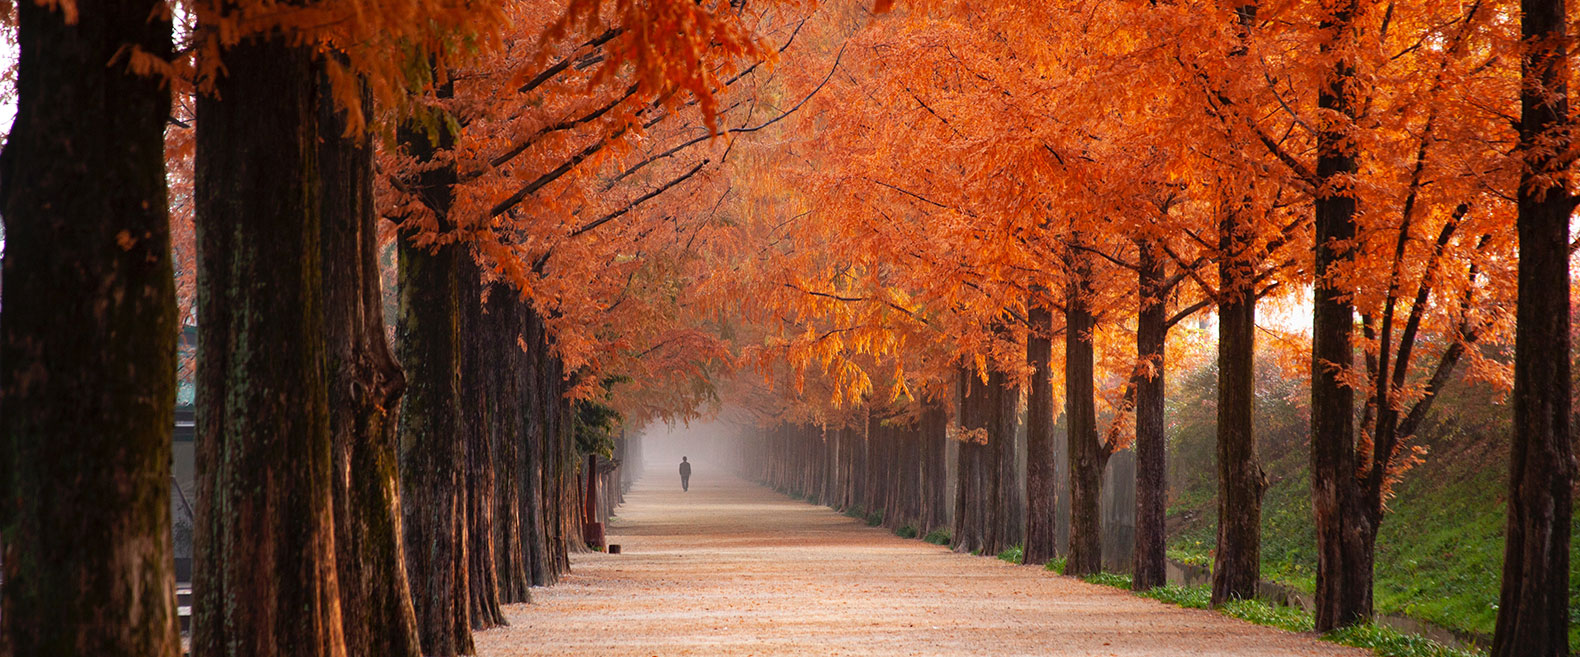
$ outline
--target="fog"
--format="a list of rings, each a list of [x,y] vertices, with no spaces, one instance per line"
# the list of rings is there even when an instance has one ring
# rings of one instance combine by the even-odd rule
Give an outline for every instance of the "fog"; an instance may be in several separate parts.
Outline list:
[[[692,463],[695,476],[708,472],[728,472],[732,474],[739,472],[741,463],[741,436],[754,430],[723,419],[704,422],[696,422],[671,426],[661,422],[650,424],[641,431],[643,466],[649,472],[666,473],[677,468],[683,456]]]

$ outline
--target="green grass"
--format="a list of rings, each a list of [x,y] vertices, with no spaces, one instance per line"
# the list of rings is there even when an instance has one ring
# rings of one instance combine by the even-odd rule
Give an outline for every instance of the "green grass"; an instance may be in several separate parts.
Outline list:
[[[917,537],[919,533],[918,529],[912,525],[908,524],[894,530],[894,533],[898,536],[902,538],[912,539]]]
[[[1405,634],[1391,628],[1369,625],[1363,625],[1339,629],[1329,633],[1322,638],[1344,645],[1368,649],[1383,657],[1482,657],[1484,653],[1451,648],[1418,636]]]
[[[878,510],[868,514],[865,519],[868,526],[873,527],[880,526],[883,522],[883,510]]]
[[[950,543],[951,537],[948,531],[944,529],[936,529],[926,535],[922,540],[928,543],[942,546],[946,546]]]
[[[1016,544],[1006,549],[998,554],[998,559],[1014,564],[1022,564],[1024,560],[1024,551],[1022,545]]]
[[[1128,574],[1099,572],[1082,577],[1083,580],[1087,582],[1126,590],[1130,590],[1132,585],[1132,577]]]
[[[1403,633],[1395,629],[1372,625],[1364,625],[1339,629],[1321,636],[1323,640],[1348,646],[1371,650],[1380,657],[1484,657],[1484,653],[1448,647],[1425,638]],[[1278,606],[1259,600],[1235,600],[1220,606],[1218,611],[1229,616],[1261,625],[1276,627],[1293,632],[1312,632],[1314,625],[1313,615],[1298,608]],[[1210,588],[1206,586],[1186,587],[1171,585],[1155,588],[1137,595],[1188,608],[1205,609],[1210,607]]]
[[[866,511],[859,506],[853,505],[843,510],[842,514],[848,517],[858,519],[865,520],[867,517]]]
[[[1509,425],[1507,408],[1486,388],[1457,382],[1445,389],[1415,444],[1428,450],[1423,463],[1406,473],[1389,498],[1377,540],[1374,570],[1374,606],[1378,613],[1405,616],[1459,632],[1491,637],[1496,620],[1504,539]],[[1314,589],[1316,557],[1309,482],[1309,429],[1302,401],[1309,395],[1300,376],[1284,376],[1273,359],[1257,360],[1258,392],[1257,424],[1261,461],[1270,485],[1264,496],[1262,524],[1262,577],[1310,594]],[[1216,372],[1211,368],[1179,374],[1169,402],[1170,534],[1168,558],[1184,563],[1209,567],[1216,533],[1214,446]],[[1580,542],[1571,543],[1571,649],[1580,652]],[[1572,531],[1580,535],[1579,515]]]
[[[1166,549],[1166,558],[1173,561],[1183,564],[1207,568],[1212,567],[1212,555],[1200,545],[1192,545],[1188,546],[1180,545]]]
[[[1167,585],[1136,594],[1145,597],[1186,608],[1205,609],[1210,608],[1210,589],[1204,586],[1190,587],[1184,587],[1176,585]]]
[[[1065,570],[1066,560],[1064,557],[1057,557],[1049,560],[1044,566],[1045,570],[1059,574],[1063,574]]]
[[[1278,606],[1259,600],[1232,600],[1220,606],[1219,610],[1226,615],[1261,625],[1277,627],[1292,632],[1311,632],[1314,628],[1314,619],[1312,615],[1298,608]]]

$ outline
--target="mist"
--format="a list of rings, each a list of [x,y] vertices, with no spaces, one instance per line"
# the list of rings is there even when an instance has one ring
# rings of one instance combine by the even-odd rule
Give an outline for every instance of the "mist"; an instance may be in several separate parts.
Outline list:
[[[693,464],[694,477],[707,478],[710,473],[738,473],[741,469],[741,436],[754,429],[727,420],[719,419],[712,421],[670,425],[662,422],[655,422],[643,428],[640,433],[642,443],[643,467],[646,472],[666,473],[675,470],[683,457]]]

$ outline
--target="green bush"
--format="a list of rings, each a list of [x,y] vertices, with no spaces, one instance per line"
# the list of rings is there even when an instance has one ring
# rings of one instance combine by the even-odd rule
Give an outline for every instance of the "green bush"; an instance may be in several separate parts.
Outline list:
[[[871,513],[866,516],[866,522],[868,526],[875,527],[881,525],[883,521],[883,510],[879,510]]]
[[[1062,575],[1065,571],[1066,559],[1062,557],[1057,557],[1049,560],[1044,566],[1045,570],[1057,573]]]
[[[842,513],[846,516],[852,518],[865,520],[867,516],[866,512],[860,506],[852,505],[852,506],[845,508]]]
[[[935,545],[946,546],[950,543],[951,537],[947,530],[943,529],[935,529],[926,535],[923,539],[924,541]]]
[[[1024,551],[1022,545],[1018,544],[1006,549],[997,555],[999,559],[1013,564],[1022,564],[1024,560]]]
[[[916,538],[919,533],[918,529],[912,525],[908,524],[894,530],[894,532],[898,537],[909,539]]]

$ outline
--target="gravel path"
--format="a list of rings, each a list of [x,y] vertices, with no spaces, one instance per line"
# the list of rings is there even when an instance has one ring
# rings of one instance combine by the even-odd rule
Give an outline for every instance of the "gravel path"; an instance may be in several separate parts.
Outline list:
[[[993,559],[960,554],[916,540],[901,539],[886,531],[731,477],[693,476],[689,494],[680,492],[678,474],[650,472],[631,492],[610,529],[610,542],[623,545],[624,555],[573,554],[573,573],[557,586],[534,590],[536,603],[506,607],[510,626],[476,634],[480,656],[759,656],[906,655],[1233,656],[1338,655],[1362,657],[1370,653],[1235,620],[1210,611],[1181,609],[1112,589]]]

